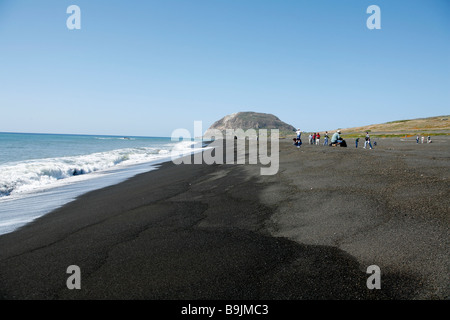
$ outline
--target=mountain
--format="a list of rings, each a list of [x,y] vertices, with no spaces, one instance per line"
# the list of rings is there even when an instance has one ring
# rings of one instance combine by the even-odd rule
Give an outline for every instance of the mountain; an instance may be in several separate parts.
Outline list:
[[[223,132],[227,129],[241,129],[245,130],[252,129],[279,129],[280,135],[292,134],[296,130],[293,126],[286,123],[282,121],[277,117],[271,114],[252,112],[239,112],[228,115],[217,121],[207,130],[215,129],[220,130]]]

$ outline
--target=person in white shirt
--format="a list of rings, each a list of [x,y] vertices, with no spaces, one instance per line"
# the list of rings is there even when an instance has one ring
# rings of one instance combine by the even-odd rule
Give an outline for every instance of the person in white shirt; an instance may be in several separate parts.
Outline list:
[[[370,136],[368,132],[366,132],[365,142],[364,144],[364,148],[365,150],[368,144],[371,150],[372,149],[372,145],[370,140]]]

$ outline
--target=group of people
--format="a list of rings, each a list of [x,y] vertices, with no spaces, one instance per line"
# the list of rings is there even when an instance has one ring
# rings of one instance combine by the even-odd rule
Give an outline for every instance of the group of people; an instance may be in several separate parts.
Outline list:
[[[308,140],[310,145],[320,145],[320,141],[321,137],[320,133],[311,133]],[[302,131],[299,129],[298,128],[296,132],[297,138],[292,139],[294,140],[294,145],[297,145],[299,148],[302,143],[301,138]],[[327,130],[324,135],[324,141],[323,145],[328,145],[329,138]]]
[[[329,138],[328,131],[325,132],[323,145],[326,146],[330,145],[331,146],[336,146],[347,147],[346,141],[340,137],[340,133],[341,135],[341,130],[337,130],[332,136],[331,140],[329,145]],[[311,133],[308,138],[309,144],[312,145],[320,145],[320,141],[321,137],[320,133]],[[376,146],[376,141],[372,146],[371,138],[367,130],[365,137],[364,145],[363,149],[373,149],[373,146]],[[301,137],[302,131],[298,128],[296,132],[297,137],[293,139],[296,146],[299,147],[302,145]],[[416,140],[417,144],[418,142],[424,143],[426,137],[417,135]],[[355,143],[355,147],[358,148],[360,138],[356,138]],[[428,134],[427,139],[427,143],[432,143],[431,138]]]
[[[431,143],[432,141],[431,142],[431,138],[428,134],[427,139],[427,143]],[[423,135],[421,138],[421,143],[425,143],[424,142],[425,137]],[[417,143],[419,143],[419,139],[420,137],[421,136],[417,135],[416,140]]]
[[[325,132],[324,137],[324,141],[323,146],[336,146],[347,147],[346,141],[341,138],[341,130],[337,130],[332,136],[331,140],[329,145],[329,138],[328,131]],[[311,133],[308,138],[309,138],[309,145],[320,145],[320,140],[321,136],[320,133]],[[302,131],[298,128],[296,132],[297,137],[293,139],[295,145],[299,148],[302,144],[301,137]],[[366,132],[364,147],[365,150],[368,146],[371,149],[373,149],[369,132]],[[359,137],[355,141],[355,146],[357,149],[359,141]],[[376,145],[376,142],[373,144]]]
[[[309,135],[309,144],[312,145],[320,145],[320,140],[321,136],[320,133],[314,133]],[[325,141],[328,138],[327,134],[325,134]]]
[[[328,131],[325,132],[323,145],[325,146],[332,145],[337,145],[346,146],[345,141],[340,136],[341,132],[342,131],[338,130],[333,135],[331,139],[331,144],[329,144],[329,138]],[[320,145],[320,141],[321,137],[320,133],[311,133],[308,138],[310,138],[308,140],[310,145]],[[302,144],[301,136],[302,132],[299,128],[296,132],[297,137],[293,139],[294,143],[299,148]]]

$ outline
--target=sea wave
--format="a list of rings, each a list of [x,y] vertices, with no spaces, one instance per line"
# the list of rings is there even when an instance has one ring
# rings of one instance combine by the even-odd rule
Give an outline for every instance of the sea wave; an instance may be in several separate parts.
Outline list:
[[[129,140],[133,141],[137,139],[136,138],[120,137],[95,137],[95,139],[100,140]]]
[[[169,155],[177,154],[181,155],[192,152],[192,142],[185,141],[174,144],[168,144],[159,148],[142,147],[138,148],[127,148],[78,156],[30,160],[0,165],[0,197],[7,197],[16,194],[26,193],[41,188],[49,187],[54,183],[63,179],[70,179],[74,177],[102,171],[120,166],[130,165],[148,162],[166,157]]]

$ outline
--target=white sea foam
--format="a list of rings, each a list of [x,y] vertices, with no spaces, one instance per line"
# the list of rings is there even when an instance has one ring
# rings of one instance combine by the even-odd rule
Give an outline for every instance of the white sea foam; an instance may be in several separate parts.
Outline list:
[[[31,160],[0,165],[0,191],[3,195],[0,199],[0,234],[9,233],[43,215],[75,199],[84,193],[118,183],[138,174],[156,169],[158,163],[169,161],[176,155],[181,156],[202,151],[201,144],[188,141],[169,143],[153,148],[144,147],[113,150],[113,151],[93,153],[89,155]]]
[[[146,147],[121,149],[105,152],[101,152],[85,155],[69,157],[51,158],[23,161],[15,163],[8,163],[0,166],[0,198],[26,193],[54,185],[61,180],[76,181],[75,177],[96,172],[102,172],[111,168],[115,168],[153,161],[166,157],[170,154],[183,155],[191,153],[194,149],[191,148],[193,142],[184,141],[176,144],[168,144],[160,148],[154,148]]]

